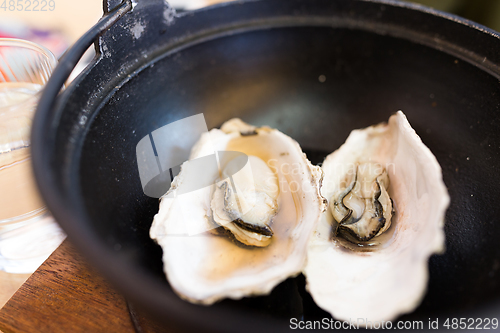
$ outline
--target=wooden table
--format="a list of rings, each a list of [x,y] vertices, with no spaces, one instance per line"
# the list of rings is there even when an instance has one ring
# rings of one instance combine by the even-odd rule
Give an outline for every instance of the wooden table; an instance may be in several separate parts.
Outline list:
[[[0,330],[4,333],[18,332],[29,333],[49,332],[53,333],[64,332],[118,332],[122,333],[135,332],[151,333],[160,332],[173,332],[170,329],[158,326],[134,309],[130,309],[124,297],[113,289],[75,250],[66,239],[61,245],[28,279],[0,311]]]

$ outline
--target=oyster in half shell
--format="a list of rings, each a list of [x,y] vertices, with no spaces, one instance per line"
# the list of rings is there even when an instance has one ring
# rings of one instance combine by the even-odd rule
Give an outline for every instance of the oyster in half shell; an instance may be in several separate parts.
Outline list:
[[[329,202],[329,209],[322,215],[308,246],[308,262],[304,270],[307,280],[307,288],[317,304],[338,320],[384,321],[393,319],[399,315],[413,311],[419,304],[425,293],[428,279],[428,259],[433,253],[443,253],[445,240],[443,228],[445,213],[449,203],[449,197],[442,179],[441,169],[435,157],[411,127],[403,113],[399,111],[389,119],[388,124],[380,124],[364,129],[352,131],[345,143],[336,151],[328,156],[323,163],[324,179],[321,193]]]
[[[312,165],[302,152],[297,142],[277,130],[266,127],[257,128],[236,119],[226,122],[220,129],[214,129],[204,134],[192,149],[190,159],[182,165],[180,173],[176,176],[169,191],[161,199],[159,212],[155,217],[149,234],[163,249],[164,270],[171,285],[181,298],[194,302],[207,305],[223,298],[239,299],[245,296],[267,294],[279,283],[289,277],[300,273],[305,266],[308,240],[326,204],[319,191],[322,174],[321,168]],[[217,151],[218,168],[210,168],[208,162],[203,171],[205,180],[209,179],[208,186],[198,189],[192,186],[192,180],[199,178],[200,169],[190,167],[191,161],[203,159]]]

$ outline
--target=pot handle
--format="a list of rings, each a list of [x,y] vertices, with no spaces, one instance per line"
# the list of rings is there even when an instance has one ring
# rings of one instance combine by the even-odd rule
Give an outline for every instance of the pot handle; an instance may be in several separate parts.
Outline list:
[[[94,26],[78,39],[75,43],[61,58],[45,86],[37,107],[36,113],[46,113],[53,109],[55,105],[57,97],[61,89],[80,59],[89,47],[95,42],[97,38],[105,32],[112,26],[125,14],[132,9],[132,0],[123,0],[123,2],[111,11],[105,10],[105,14]]]

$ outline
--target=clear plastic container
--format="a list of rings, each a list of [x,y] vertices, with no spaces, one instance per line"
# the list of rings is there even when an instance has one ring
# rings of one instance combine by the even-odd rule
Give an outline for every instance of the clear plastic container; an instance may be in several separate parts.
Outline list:
[[[0,270],[12,273],[32,273],[55,249],[65,237],[63,233],[47,211],[39,195],[33,176],[30,152],[30,131],[33,115],[41,92],[57,62],[53,54],[42,46],[24,40],[0,38]]]

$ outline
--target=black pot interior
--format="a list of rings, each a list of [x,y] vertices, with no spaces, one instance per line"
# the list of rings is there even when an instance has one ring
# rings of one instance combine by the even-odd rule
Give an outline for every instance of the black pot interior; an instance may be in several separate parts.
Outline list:
[[[392,113],[403,109],[413,127],[437,158],[443,170],[444,181],[452,199],[446,215],[446,254],[430,258],[430,277],[427,294],[416,311],[401,318],[428,321],[428,317],[446,317],[460,314],[470,316],[478,309],[498,309],[500,296],[500,247],[497,242],[500,235],[500,207],[497,202],[500,185],[500,112],[500,88],[498,78],[483,69],[445,52],[403,39],[352,28],[301,25],[244,31],[194,43],[151,61],[111,95],[109,99],[93,110],[85,132],[81,135],[82,145],[68,158],[78,161],[76,183],[89,222],[86,226],[110,252],[124,260],[129,270],[135,270],[158,282],[158,293],[167,298],[175,299],[162,271],[161,250],[147,235],[159,201],[143,194],[135,154],[138,141],[157,128],[191,115],[203,113],[210,129],[233,117],[239,117],[250,124],[275,127],[297,140],[313,163],[319,163],[344,142],[351,130],[386,121]],[[317,307],[305,289],[305,277],[299,276],[282,282],[269,296],[243,299],[239,301],[226,300],[212,306],[212,310],[231,308],[244,314],[250,322],[265,318],[277,319],[284,329],[290,318],[319,319],[330,316]]]

